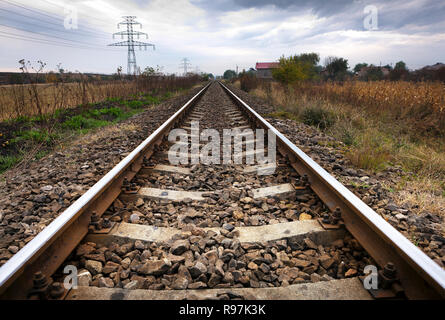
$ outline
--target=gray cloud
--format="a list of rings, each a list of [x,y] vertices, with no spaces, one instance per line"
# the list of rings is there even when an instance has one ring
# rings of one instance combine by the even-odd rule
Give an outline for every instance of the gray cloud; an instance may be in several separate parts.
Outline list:
[[[333,0],[329,1],[321,0],[277,0],[273,1],[261,0],[232,0],[228,1],[218,0],[212,1],[196,0],[192,0],[192,3],[207,10],[214,12],[222,12],[253,8],[260,9],[269,8],[281,10],[282,14],[291,15],[309,11],[319,17],[331,19],[330,21],[335,23],[337,27],[332,27],[332,24],[326,25],[326,29],[339,27],[363,30],[363,20],[366,15],[363,11],[367,5],[375,5],[378,9],[379,29],[388,30],[396,30],[409,25],[428,26],[437,23],[442,22],[445,15],[445,2],[441,2],[433,0],[429,0],[423,3],[421,8],[414,10],[407,5],[407,1],[394,0],[390,1],[376,0]],[[280,21],[282,17],[276,15],[276,21]]]

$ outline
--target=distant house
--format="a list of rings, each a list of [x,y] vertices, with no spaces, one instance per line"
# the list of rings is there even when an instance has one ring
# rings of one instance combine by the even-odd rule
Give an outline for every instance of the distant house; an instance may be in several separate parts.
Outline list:
[[[445,64],[441,63],[437,63],[433,65],[426,66],[422,69],[427,70],[431,70],[435,71],[440,69],[444,67],[445,67]]]
[[[272,70],[279,67],[279,63],[277,62],[257,62],[256,65],[256,74],[257,78],[268,79],[272,79]]]

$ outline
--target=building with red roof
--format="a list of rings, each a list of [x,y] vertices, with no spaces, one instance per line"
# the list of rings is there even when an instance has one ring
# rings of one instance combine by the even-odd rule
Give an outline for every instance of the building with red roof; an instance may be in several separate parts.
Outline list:
[[[279,67],[279,63],[277,62],[257,62],[256,65],[256,74],[258,78],[268,79],[272,79],[272,70]]]

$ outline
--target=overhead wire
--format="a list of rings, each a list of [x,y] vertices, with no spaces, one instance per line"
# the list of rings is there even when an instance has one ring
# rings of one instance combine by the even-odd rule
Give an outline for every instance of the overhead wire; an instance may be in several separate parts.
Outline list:
[[[75,44],[64,42],[52,40],[45,39],[41,39],[29,36],[17,34],[9,32],[0,31],[1,35],[0,36],[10,38],[29,41],[34,42],[40,43],[57,45],[66,47],[77,48],[96,50],[112,51],[117,52],[121,50],[115,50],[107,48],[98,47],[94,47],[82,45],[80,46]]]
[[[62,24],[58,24],[46,21],[30,16],[2,8],[0,8],[0,11],[3,11],[11,13],[15,15],[21,16],[26,18],[35,20],[41,23],[44,23],[53,26],[59,26]],[[105,32],[101,33],[97,32],[93,32],[86,30],[77,29],[72,32],[90,34],[94,35],[95,38],[101,38],[109,40],[109,38],[104,37],[103,34],[107,34]],[[37,26],[42,27],[58,32],[64,32],[66,33],[71,32],[65,29],[61,30],[39,25],[34,23],[26,22],[26,24],[32,24]],[[24,23],[23,22],[13,18],[9,17],[4,17],[4,18],[22,23]]]
[[[92,46],[100,47],[102,46],[93,43],[83,42],[84,41],[73,40],[62,37],[61,37],[54,35],[49,35],[47,34],[34,31],[21,27],[19,27],[8,25],[1,23],[0,24],[2,26],[7,27],[13,29],[19,30],[30,33],[36,34],[47,37],[51,38],[55,38],[75,43],[80,43],[78,44]]]
[[[63,19],[59,17],[55,16],[52,15],[47,13],[42,10],[34,9],[32,9],[16,2],[9,0],[0,0],[0,2],[2,2],[7,3],[11,5],[28,11],[45,16],[47,17],[63,23]],[[93,30],[96,32],[98,31],[91,28],[85,27],[86,28]]]

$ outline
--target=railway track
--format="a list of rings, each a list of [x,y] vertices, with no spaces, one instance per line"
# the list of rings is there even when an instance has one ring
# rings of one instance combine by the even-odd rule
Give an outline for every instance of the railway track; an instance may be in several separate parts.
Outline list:
[[[140,145],[5,264],[0,269],[0,294],[3,299],[292,299],[443,299],[445,295],[445,272],[421,251],[275,129],[222,83],[213,82],[208,84]],[[227,129],[238,130],[240,140],[230,139],[221,148]],[[79,287],[69,289],[75,277]],[[365,289],[364,283],[372,285],[375,281],[378,286]],[[179,129],[180,136],[173,137],[174,129]],[[250,129],[264,129],[265,135]],[[203,139],[207,133],[211,138]]]

